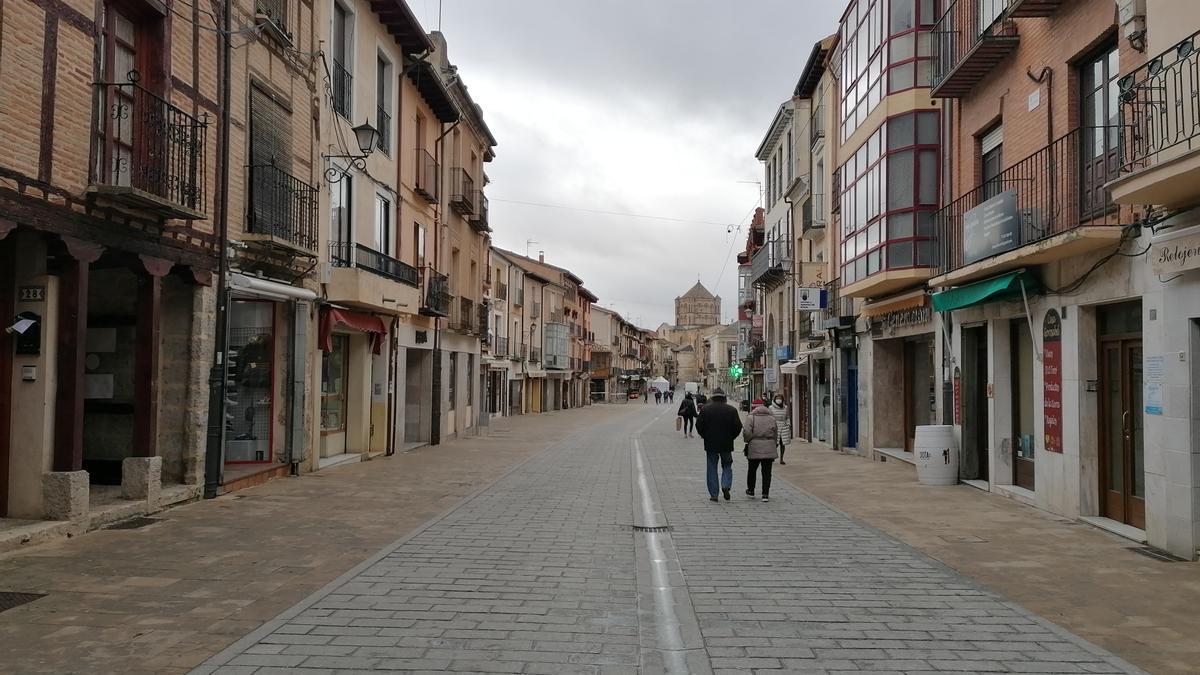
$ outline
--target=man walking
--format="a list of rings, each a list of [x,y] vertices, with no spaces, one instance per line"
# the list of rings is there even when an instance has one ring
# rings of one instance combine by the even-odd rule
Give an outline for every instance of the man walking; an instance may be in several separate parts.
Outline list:
[[[725,393],[722,389],[718,388],[713,391],[708,403],[701,408],[696,423],[696,430],[703,439],[707,458],[707,486],[711,501],[717,501],[718,484],[717,467],[718,459],[721,465],[720,488],[726,501],[730,499],[730,490],[732,486],[732,453],[735,439],[741,434],[743,426],[739,413],[736,408],[728,404]]]

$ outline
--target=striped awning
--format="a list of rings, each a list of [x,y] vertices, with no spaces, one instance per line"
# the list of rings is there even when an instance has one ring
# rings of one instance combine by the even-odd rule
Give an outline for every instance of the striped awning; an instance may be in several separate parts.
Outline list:
[[[928,297],[924,289],[917,290],[867,303],[863,306],[862,315],[870,317],[901,310],[910,309],[925,306]]]

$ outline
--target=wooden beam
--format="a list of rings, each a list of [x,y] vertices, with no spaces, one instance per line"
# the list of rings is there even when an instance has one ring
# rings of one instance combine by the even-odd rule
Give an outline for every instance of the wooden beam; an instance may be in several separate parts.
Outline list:
[[[157,446],[158,396],[161,308],[162,274],[150,273],[138,275],[137,313],[135,335],[135,352],[133,438],[133,456],[151,457],[156,455]]]
[[[71,259],[64,261],[65,271],[60,277],[57,336],[57,382],[55,408],[54,452],[52,466],[54,471],[77,471],[82,469],[83,454],[84,388],[84,366],[86,341],[89,271],[90,261]]]

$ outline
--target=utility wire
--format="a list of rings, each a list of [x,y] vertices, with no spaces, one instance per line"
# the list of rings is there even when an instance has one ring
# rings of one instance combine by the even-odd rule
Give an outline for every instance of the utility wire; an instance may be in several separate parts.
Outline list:
[[[543,208],[548,208],[566,210],[603,215],[609,215],[633,218],[658,220],[683,223],[713,225],[728,227],[729,223],[720,223],[712,221],[705,221],[625,212],[621,212],[553,204],[498,198],[493,197],[489,201],[508,203]]]

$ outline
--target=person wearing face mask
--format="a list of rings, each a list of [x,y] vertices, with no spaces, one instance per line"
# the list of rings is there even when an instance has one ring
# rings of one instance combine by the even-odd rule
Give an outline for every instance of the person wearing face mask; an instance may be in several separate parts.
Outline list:
[[[769,407],[769,411],[776,421],[777,435],[777,440],[779,459],[781,465],[787,464],[784,460],[784,454],[786,449],[786,445],[791,439],[791,432],[790,411],[781,394],[775,393]]]

